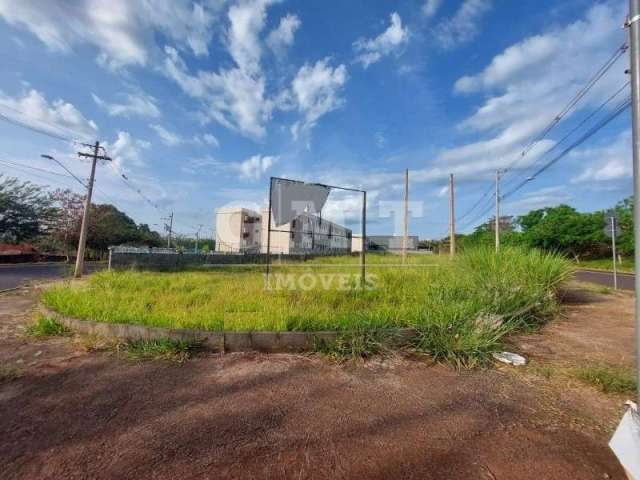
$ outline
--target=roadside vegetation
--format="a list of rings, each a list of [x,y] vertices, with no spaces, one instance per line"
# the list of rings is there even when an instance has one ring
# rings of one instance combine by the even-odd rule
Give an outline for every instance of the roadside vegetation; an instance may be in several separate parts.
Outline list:
[[[71,335],[71,331],[65,326],[56,320],[56,319],[44,316],[39,316],[36,321],[27,327],[26,331],[27,335],[35,337],[60,336],[67,336]]]
[[[117,344],[115,348],[118,354],[123,354],[130,359],[137,360],[165,360],[176,361],[180,363],[186,361],[197,347],[199,346],[185,341],[166,339],[160,339],[158,340],[147,340],[131,341]]]
[[[266,290],[262,267],[238,267],[170,273],[124,271],[100,272],[79,285],[71,283],[48,290],[43,296],[45,304],[61,313],[79,318],[118,323],[129,323],[176,328],[239,331],[313,331],[324,330],[359,331],[403,327],[416,328],[421,334],[415,347],[439,359],[462,365],[472,366],[489,360],[491,352],[498,349],[504,336],[515,330],[534,327],[557,310],[556,291],[572,271],[571,263],[557,255],[514,247],[502,249],[497,256],[490,247],[471,250],[455,259],[426,255],[412,255],[408,266],[400,266],[398,255],[368,255],[368,288],[358,288],[358,259],[353,257],[320,258],[293,265],[273,265],[272,290]],[[322,284],[336,273],[347,282]],[[357,348],[352,343],[333,347],[341,350]],[[370,342],[365,342],[365,350],[370,349]],[[311,284],[315,288],[302,288]]]
[[[613,271],[612,259],[610,258],[589,259],[583,260],[576,264],[577,268],[593,269],[598,270]],[[617,268],[618,272],[622,272],[633,273],[635,270],[635,266],[633,257],[622,257],[622,262],[617,264]]]
[[[633,368],[617,367],[606,365],[596,365],[577,368],[572,372],[574,377],[582,382],[593,386],[605,393],[631,393],[635,392],[637,388],[637,384]]]

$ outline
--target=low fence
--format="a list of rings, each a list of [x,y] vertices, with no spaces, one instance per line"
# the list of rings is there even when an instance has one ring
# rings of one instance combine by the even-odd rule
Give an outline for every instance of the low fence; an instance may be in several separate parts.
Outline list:
[[[180,252],[174,249],[160,248],[114,247],[109,248],[109,268],[151,268],[170,269],[206,265],[214,266],[219,265],[266,264],[267,255],[262,253],[208,253]],[[272,263],[292,261],[302,261],[320,256],[316,253],[312,254],[271,254]]]

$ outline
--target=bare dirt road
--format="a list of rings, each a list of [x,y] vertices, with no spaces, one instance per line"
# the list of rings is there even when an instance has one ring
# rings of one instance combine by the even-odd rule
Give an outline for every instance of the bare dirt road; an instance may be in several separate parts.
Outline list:
[[[136,362],[105,353],[86,353],[70,338],[36,340],[25,337],[21,330],[36,299],[31,292],[0,296],[0,366],[19,369],[22,377],[0,382],[0,470],[2,478],[137,478],[357,479],[624,479],[624,474],[606,444],[619,413],[620,398],[610,398],[588,387],[563,383],[562,388],[533,373],[508,367],[463,373],[420,359],[393,357],[339,365],[317,356],[248,354],[201,354],[183,364],[158,361]],[[594,312],[592,306],[612,302],[630,304],[631,297],[597,295],[591,300],[580,297],[567,308],[567,317],[549,326],[542,333],[516,339],[539,362],[553,362],[563,349],[557,345],[596,326],[605,309]],[[624,307],[610,329],[625,328],[633,321]],[[579,315],[580,327],[571,326],[573,313]]]

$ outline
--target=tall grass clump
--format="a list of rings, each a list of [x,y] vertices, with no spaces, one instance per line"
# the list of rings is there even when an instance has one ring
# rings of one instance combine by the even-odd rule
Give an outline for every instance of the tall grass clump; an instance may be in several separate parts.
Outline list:
[[[444,360],[457,366],[474,367],[490,362],[492,353],[500,348],[504,337],[515,330],[534,328],[557,310],[557,289],[573,272],[571,264],[559,255],[515,247],[505,247],[497,255],[492,248],[483,247],[468,251],[458,256],[452,269],[443,275],[443,281],[428,287],[430,310],[426,314],[426,320],[415,325],[420,334],[416,347],[429,353],[437,359]]]
[[[454,259],[429,255],[410,255],[408,265],[400,265],[400,256],[368,254],[367,273],[372,276],[371,288],[358,288],[358,259],[353,257],[321,257],[295,264],[273,264],[272,271],[276,274],[324,278],[333,273],[351,275],[344,289],[334,283],[327,286],[318,281],[315,288],[266,288],[262,269],[229,268],[168,273],[156,272],[117,271],[95,273],[81,284],[60,285],[45,292],[43,299],[48,306],[66,315],[105,322],[130,323],[173,328],[238,331],[304,331],[337,330],[345,333],[409,327],[420,332],[415,347],[439,359],[463,366],[474,366],[488,361],[505,336],[516,329],[534,328],[557,309],[556,291],[572,272],[571,263],[557,255],[505,246],[497,255],[490,247],[467,251]],[[375,342],[361,342],[365,349],[351,339],[331,348],[343,351],[368,350]]]

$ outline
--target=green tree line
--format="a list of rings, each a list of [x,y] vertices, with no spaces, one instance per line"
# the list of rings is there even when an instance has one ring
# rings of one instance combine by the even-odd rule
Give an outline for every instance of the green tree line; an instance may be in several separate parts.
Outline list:
[[[0,243],[18,244],[31,243],[43,251],[71,256],[75,254],[79,236],[84,203],[84,197],[69,190],[59,190],[51,191],[43,187],[0,174]],[[103,255],[111,245],[125,245],[158,247],[166,244],[159,233],[151,230],[147,224],[138,224],[126,214],[110,204],[93,204],[90,206],[87,244],[87,248],[94,257]]]
[[[580,212],[567,204],[557,206],[533,210],[524,215],[513,218],[501,218],[501,245],[520,245],[552,251],[562,252],[578,260],[584,258],[599,258],[610,254],[611,240],[605,233],[606,224],[606,211]],[[617,248],[619,253],[624,256],[634,255],[633,222],[633,198],[629,197],[616,204],[612,209],[616,215],[620,231],[617,237]],[[494,219],[476,228],[472,234],[456,236],[458,246],[462,249],[480,245],[490,245],[494,243],[495,235]]]

